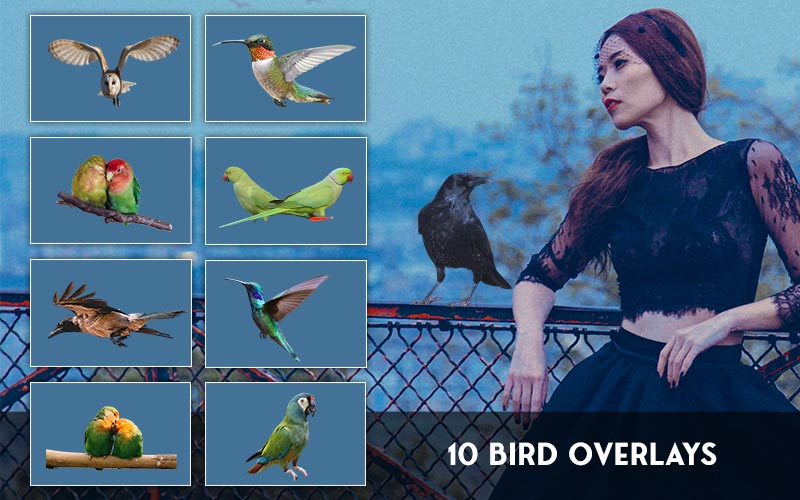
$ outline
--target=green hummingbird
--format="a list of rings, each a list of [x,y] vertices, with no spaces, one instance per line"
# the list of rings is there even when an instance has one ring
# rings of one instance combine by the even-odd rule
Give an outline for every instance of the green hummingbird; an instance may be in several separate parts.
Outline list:
[[[258,283],[241,281],[231,278],[224,279],[240,283],[246,288],[251,308],[252,317],[261,334],[262,338],[270,338],[287,351],[296,361],[300,361],[294,350],[287,342],[278,322],[294,310],[323,282],[327,279],[329,275],[321,275],[300,283],[278,294],[269,300],[265,299],[262,288]]]
[[[270,38],[262,34],[257,34],[243,40],[226,40],[215,43],[211,46],[227,43],[241,43],[247,46],[251,56],[253,72],[257,80],[264,90],[272,97],[275,104],[282,107],[286,107],[286,99],[298,102],[321,102],[328,105],[333,98],[319,91],[298,84],[295,79],[298,75],[307,71],[326,61],[351,50],[356,47],[349,45],[333,45],[304,49],[277,56],[275,52]]]

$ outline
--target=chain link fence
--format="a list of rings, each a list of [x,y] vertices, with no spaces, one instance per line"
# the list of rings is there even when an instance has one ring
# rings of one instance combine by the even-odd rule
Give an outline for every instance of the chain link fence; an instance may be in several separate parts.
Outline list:
[[[500,476],[498,469],[475,467],[454,471],[431,443],[437,433],[452,441],[475,434],[488,441],[500,433],[519,438],[524,430],[512,422],[509,414],[501,411],[500,397],[515,335],[510,309],[502,308],[421,306],[406,304],[370,304],[368,310],[368,369],[205,369],[204,299],[193,300],[193,351],[191,368],[33,368],[29,367],[29,295],[0,293],[0,369],[2,373],[0,429],[0,497],[4,499],[100,498],[116,499],[203,498],[225,499],[296,498],[462,498],[487,496]],[[29,487],[29,383],[34,381],[189,381],[192,385],[192,487]],[[367,487],[204,487],[204,426],[205,382],[220,381],[278,382],[283,381],[365,381],[367,386]],[[602,346],[622,319],[618,310],[555,307],[547,325],[545,346],[551,366],[551,392],[575,364]],[[745,338],[742,362],[753,365],[800,408],[800,347],[797,333],[752,333]],[[444,423],[446,416],[463,415],[461,424]]]

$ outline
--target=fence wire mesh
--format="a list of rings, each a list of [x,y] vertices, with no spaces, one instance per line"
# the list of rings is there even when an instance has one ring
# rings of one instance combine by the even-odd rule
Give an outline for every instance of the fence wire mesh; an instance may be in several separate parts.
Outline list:
[[[0,422],[0,498],[7,499],[98,498],[116,499],[197,498],[231,499],[290,498],[459,498],[487,496],[500,476],[495,468],[452,469],[430,443],[435,432],[453,441],[476,434],[488,441],[499,432],[519,438],[523,431],[501,408],[502,386],[516,335],[508,308],[453,308],[399,304],[370,304],[368,318],[368,367],[364,369],[205,369],[204,299],[196,298],[193,304],[193,345],[192,368],[31,368],[28,364],[30,307],[28,294],[0,294],[0,364],[2,396]],[[189,381],[192,385],[192,487],[30,487],[29,470],[30,417],[28,388],[31,381]],[[276,382],[281,381],[365,381],[367,386],[367,487],[204,487],[204,426],[205,382],[220,381]],[[551,391],[577,363],[603,345],[620,320],[618,310],[555,308],[546,329],[546,349],[551,368]],[[748,334],[743,347],[742,361],[755,367],[779,388],[794,405],[800,407],[800,351],[797,333]],[[447,415],[464,415],[460,425],[442,422]]]

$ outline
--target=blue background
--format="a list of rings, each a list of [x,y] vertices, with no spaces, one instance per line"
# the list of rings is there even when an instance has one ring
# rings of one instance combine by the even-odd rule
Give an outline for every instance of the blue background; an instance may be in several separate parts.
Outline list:
[[[31,365],[39,366],[189,366],[191,362],[191,268],[189,260],[31,260]],[[175,318],[154,320],[146,325],[156,330],[172,335],[172,339],[137,333],[133,333],[123,340],[127,347],[117,347],[110,340],[79,332],[64,332],[52,338],[46,338],[60,320],[72,315],[71,311],[54,305],[52,299],[54,293],[61,295],[71,280],[76,290],[83,283],[87,284],[86,292],[96,292],[95,297],[106,300],[109,305],[127,313],[178,310],[187,311]]]
[[[35,383],[31,383],[31,454],[30,459],[31,483],[41,485],[184,485],[190,483],[190,383],[69,383],[65,382]],[[115,469],[67,468],[45,469],[45,449],[79,453],[84,452],[84,432],[87,425],[104,405],[114,406],[120,413],[120,417],[132,420],[143,433],[144,454],[177,454],[177,469]]]
[[[191,237],[191,147],[189,138],[31,138],[31,243],[190,243]],[[70,195],[72,178],[79,165],[95,154],[102,156],[108,162],[115,158],[122,158],[128,162],[142,187],[138,213],[172,223],[173,231],[164,231],[143,225],[133,224],[105,223],[104,218],[71,207],[58,205],[56,195],[60,190]]]
[[[207,16],[205,45],[206,91],[206,121],[362,121],[366,120],[365,101],[365,16]],[[322,92],[334,98],[329,105],[318,103],[299,103],[288,100],[285,109],[277,106],[256,80],[252,70],[252,61],[248,50],[244,44],[225,44],[213,47],[214,43],[224,40],[242,40],[255,34],[264,34],[271,38],[277,56],[298,50],[322,46],[344,44],[357,47],[297,76],[295,82]]]
[[[206,383],[206,485],[363,485],[365,478],[365,385],[361,383]],[[303,392],[314,394],[317,405],[316,415],[309,418],[309,441],[297,464],[308,472],[308,478],[298,472],[298,480],[294,483],[290,474],[284,472],[279,465],[274,465],[257,474],[248,474],[247,470],[256,462],[245,462],[246,458],[259,450],[285,415],[287,405],[293,396]]]
[[[206,244],[366,244],[367,215],[366,211],[367,181],[366,163],[367,157],[366,138],[210,138],[206,140],[206,188],[205,195]],[[334,216],[332,220],[313,222],[297,216],[277,215],[265,222],[261,220],[251,221],[220,229],[221,225],[250,216],[240,205],[233,191],[233,184],[221,180],[226,168],[233,165],[241,167],[255,182],[275,196],[281,198],[322,180],[335,168],[346,167],[353,171],[353,182],[345,184],[338,200],[326,210],[326,216]]]
[[[206,329],[206,366],[235,367],[366,367],[366,262],[350,261],[206,261]],[[287,341],[302,360],[298,363],[288,353],[269,338],[262,339],[252,317],[245,287],[238,283],[225,280],[226,277],[259,283],[267,299],[301,282],[323,274],[330,275],[301,305],[282,320],[280,325]]]
[[[190,121],[190,16],[32,16],[31,24],[31,121]],[[120,96],[121,107],[115,107],[110,99],[98,95],[102,70],[98,60],[82,67],[70,65],[54,58],[48,50],[49,43],[57,39],[71,39],[102,48],[110,69],[116,68],[121,52],[124,47],[154,36],[166,34],[176,36],[181,41],[176,50],[161,60],[149,62],[140,61],[129,56],[121,73],[123,80],[138,83],[128,92]]]

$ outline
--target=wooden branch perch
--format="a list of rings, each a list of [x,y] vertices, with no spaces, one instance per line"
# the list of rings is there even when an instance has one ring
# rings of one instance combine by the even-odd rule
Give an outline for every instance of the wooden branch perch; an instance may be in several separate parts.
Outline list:
[[[80,467],[100,469],[111,468],[123,469],[128,468],[155,469],[177,469],[177,455],[173,454],[147,455],[131,459],[123,459],[110,455],[102,457],[93,457],[85,453],[79,453],[58,451],[46,449],[46,468],[67,467]]]
[[[150,217],[137,214],[124,214],[116,210],[96,207],[89,204],[81,200],[63,192],[59,192],[57,196],[63,201],[57,203],[73,206],[87,212],[99,216],[104,217],[106,223],[114,222],[123,223],[132,223],[145,225],[166,231],[171,231],[173,227],[171,223]]]

